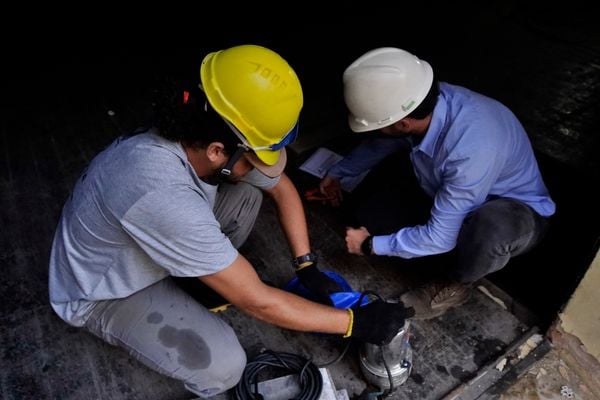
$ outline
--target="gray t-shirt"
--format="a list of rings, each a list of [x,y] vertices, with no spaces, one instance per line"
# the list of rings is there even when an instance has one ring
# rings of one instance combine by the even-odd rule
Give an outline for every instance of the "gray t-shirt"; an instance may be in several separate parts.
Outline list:
[[[215,273],[230,265],[238,255],[237,251],[222,232],[213,212],[217,187],[200,180],[188,161],[182,146],[150,132],[129,137],[119,138],[94,158],[88,167],[81,175],[64,207],[54,239],[49,266],[49,289],[51,305],[61,318],[75,326],[83,325],[95,301],[126,297],[168,276],[194,277]],[[279,179],[268,178],[254,169],[245,180],[261,188],[271,188]]]

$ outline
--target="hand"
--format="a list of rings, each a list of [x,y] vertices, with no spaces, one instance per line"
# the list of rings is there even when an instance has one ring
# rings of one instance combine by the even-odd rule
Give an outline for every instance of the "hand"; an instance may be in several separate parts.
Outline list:
[[[319,189],[321,193],[327,197],[327,199],[331,205],[336,207],[339,206],[343,198],[342,190],[340,180],[337,178],[327,176],[323,178],[319,185]]]
[[[359,255],[363,255],[361,248],[362,243],[366,238],[370,236],[369,232],[365,227],[361,227],[358,229],[347,227],[346,230],[346,237],[345,239],[347,247],[349,253]]]
[[[296,273],[302,285],[312,293],[316,301],[322,304],[333,306],[334,305],[329,294],[336,292],[340,292],[344,290],[331,278],[317,268],[316,263],[310,265],[299,269]]]
[[[402,302],[394,303],[389,303],[381,300],[377,300],[366,305],[353,310],[354,314],[353,328],[350,337],[370,343],[378,345],[384,345],[389,343],[403,327],[406,319],[412,317],[415,313],[412,307],[405,307]]]

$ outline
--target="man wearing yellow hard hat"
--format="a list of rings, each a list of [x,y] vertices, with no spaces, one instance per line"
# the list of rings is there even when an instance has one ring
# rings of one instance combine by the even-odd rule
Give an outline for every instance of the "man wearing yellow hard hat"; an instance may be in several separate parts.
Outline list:
[[[148,367],[183,382],[188,390],[206,398],[231,389],[239,380],[246,365],[246,355],[232,328],[209,309],[216,304],[204,303],[202,293],[211,292],[224,297],[224,301],[261,320],[288,329],[336,334],[380,344],[389,342],[411,314],[402,305],[375,301],[356,310],[333,308],[328,294],[339,289],[336,283],[318,269],[310,246],[301,199],[284,170],[286,159],[285,146],[295,139],[303,100],[302,89],[296,73],[280,55],[259,45],[240,45],[208,54],[201,63],[199,83],[162,91],[154,104],[156,115],[152,129],[119,138],[94,158],[87,169],[83,172],[63,210],[54,239],[50,261],[49,284],[51,305],[59,316],[69,324],[86,329],[113,345],[119,346]],[[292,262],[303,285],[316,294],[320,304],[263,283],[248,260],[237,251],[251,231],[262,201],[262,191],[270,194],[278,208],[281,224],[293,254]]]

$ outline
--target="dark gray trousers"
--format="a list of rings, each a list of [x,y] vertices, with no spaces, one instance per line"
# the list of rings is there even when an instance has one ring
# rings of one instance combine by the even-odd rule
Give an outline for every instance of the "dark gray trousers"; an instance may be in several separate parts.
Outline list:
[[[548,219],[541,216],[531,208],[523,203],[509,198],[500,198],[488,202],[468,215],[464,221],[459,234],[456,247],[457,257],[456,268],[449,271],[450,278],[465,283],[470,283],[502,268],[509,262],[510,258],[524,253],[530,250],[538,244],[546,233],[549,224]]]
[[[548,219],[541,216],[528,206],[517,200],[506,198],[499,198],[487,202],[472,212],[465,218],[458,237],[456,248],[449,254],[445,255],[443,273],[447,274],[444,278],[466,283],[474,282],[483,277],[502,268],[509,262],[510,258],[529,251],[540,242],[548,228]],[[407,226],[426,223],[432,201],[421,193],[411,197],[412,193],[405,191],[398,193],[386,193],[375,193],[358,207],[356,214],[357,223],[366,227],[373,234],[389,234]]]

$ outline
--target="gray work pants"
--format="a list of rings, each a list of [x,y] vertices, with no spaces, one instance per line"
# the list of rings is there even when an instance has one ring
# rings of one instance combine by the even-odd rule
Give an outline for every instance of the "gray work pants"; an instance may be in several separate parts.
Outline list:
[[[233,329],[215,314],[210,312],[176,285],[171,278],[166,278],[126,298],[98,302],[85,325],[86,329],[113,345],[124,348],[131,356],[157,372],[182,381],[188,390],[202,397],[208,397],[224,392],[237,384],[246,365],[246,356]],[[251,231],[261,206],[262,195],[259,190],[245,183],[221,185],[216,199],[215,214],[224,232],[236,247],[241,246]]]

